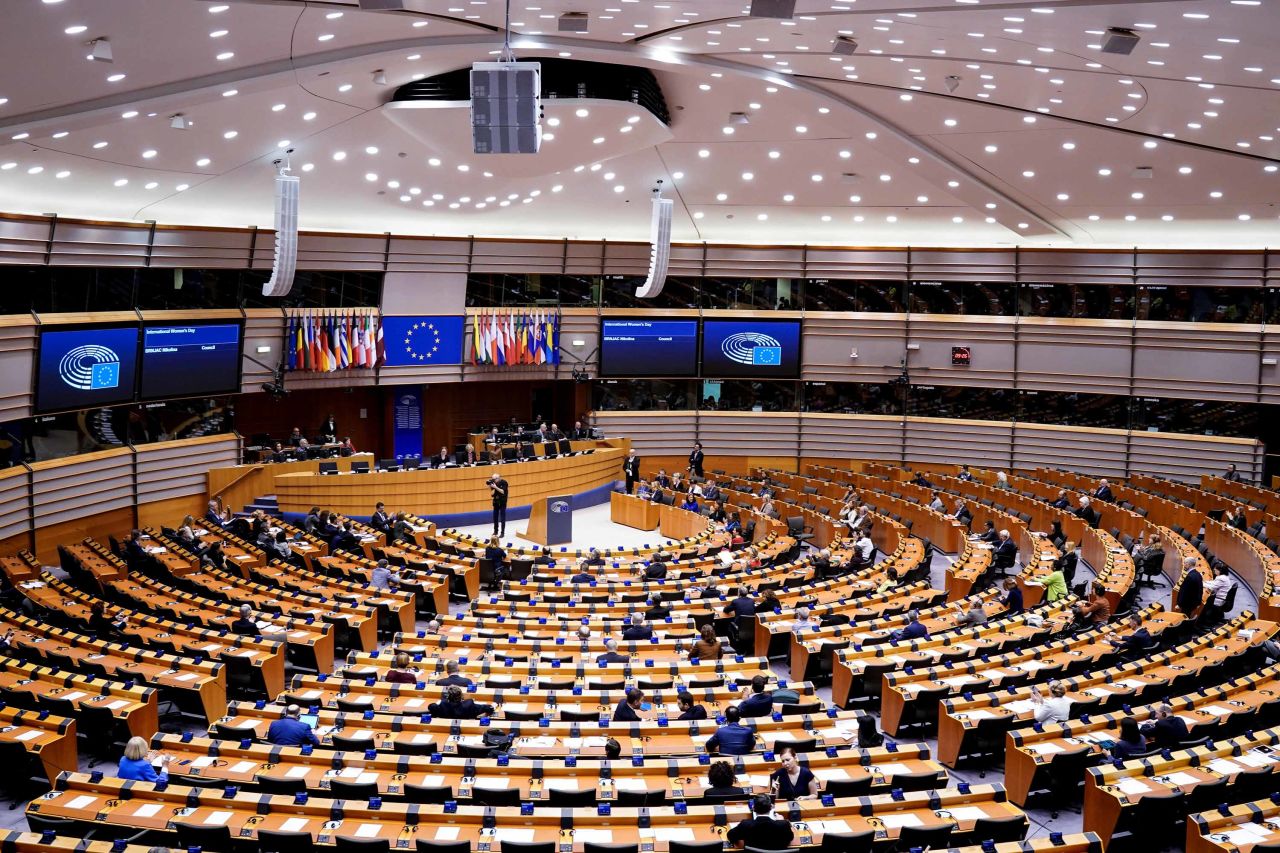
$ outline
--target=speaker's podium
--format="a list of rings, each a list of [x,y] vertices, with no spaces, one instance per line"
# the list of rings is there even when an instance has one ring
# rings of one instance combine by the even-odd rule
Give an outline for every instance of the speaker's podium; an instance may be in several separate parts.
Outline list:
[[[568,543],[572,540],[572,494],[561,496],[550,496],[533,502],[528,526],[521,538],[546,546]]]

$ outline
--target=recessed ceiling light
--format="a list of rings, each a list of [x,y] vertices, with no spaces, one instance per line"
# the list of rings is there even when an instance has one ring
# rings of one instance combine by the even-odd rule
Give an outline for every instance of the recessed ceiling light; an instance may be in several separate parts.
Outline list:
[[[830,215],[824,215],[821,217],[821,221],[826,222],[830,222],[832,218]]]
[[[121,117],[124,119],[130,119],[136,117],[139,113],[135,110],[131,110],[123,113]]]
[[[886,221],[890,223],[895,223],[898,221],[898,217],[893,215],[888,215],[890,216],[886,216]]]
[[[823,181],[823,175],[815,173],[811,175],[811,181],[816,183]]]
[[[158,182],[152,181],[145,184],[144,188],[150,190],[155,189],[159,186]],[[60,177],[62,173],[59,173]]]
[[[63,170],[55,173],[55,178],[60,179],[64,179],[68,177],[72,174],[69,170]]]
[[[704,217],[704,213],[700,211],[699,212],[695,212],[693,215],[695,219],[701,219]]]
[[[238,131],[232,130],[224,132],[223,137],[228,140],[235,139],[238,135]]]
[[[344,13],[340,11],[327,13],[326,15],[326,19],[335,20],[343,17]]]
[[[343,84],[338,87],[338,91],[342,93],[348,92],[353,88],[352,84],[346,83],[348,84]]]
[[[1022,172],[1022,176],[1029,179],[1035,177],[1035,172],[1031,170],[1026,170]]]
[[[706,149],[700,149],[698,152],[698,156],[701,158],[708,158],[710,155],[710,151]]]
[[[220,61],[224,61],[232,59],[235,55],[234,52],[227,51],[217,54],[216,59]]]
[[[1101,168],[1097,171],[1099,175],[1104,177],[1112,175],[1112,170],[1108,168]]]
[[[87,30],[87,26],[83,25],[74,25],[66,28],[64,32],[69,35],[76,35],[84,32]]]
[[[1063,149],[1068,151],[1076,149],[1076,144],[1073,142],[1065,142],[1061,145]]]
[[[33,175],[43,172],[44,168],[43,166],[37,166],[39,165],[28,168],[27,173]]]
[[[460,164],[455,168],[459,171],[464,173],[470,171],[470,166],[467,164]]]
[[[1220,191],[1211,191],[1209,194],[1211,198],[1218,199],[1223,198],[1223,193]]]
[[[221,29],[210,32],[209,37],[215,39],[223,37],[228,34],[228,30]]]
[[[924,195],[921,195],[916,198],[917,203],[925,204],[929,201],[928,197]]]
[[[993,154],[998,152],[998,146],[993,144],[989,145],[986,145],[984,149],[987,153],[991,153]]]
[[[1174,220],[1174,216],[1170,214],[1165,214],[1161,216],[1161,220],[1166,222]]]
[[[333,160],[338,161],[342,161],[346,159],[347,155],[345,151],[338,150],[334,152],[332,156]]]
[[[306,163],[301,167],[303,172],[311,172],[315,167],[313,163]]]
[[[197,167],[204,167],[208,166],[211,162],[210,158],[201,158],[196,161]]]
[[[877,133],[873,132],[867,132],[864,137],[870,140],[875,140],[877,137]]]
[[[108,147],[109,143],[105,141],[98,141],[93,144],[93,149],[98,150]]]
[[[158,152],[153,149],[149,149],[143,151],[141,156],[145,159],[151,159],[157,156]]]
[[[113,185],[118,188],[126,186],[129,182],[128,179],[121,178],[114,181]]]
[[[1065,193],[1058,193],[1056,197],[1058,201],[1068,201],[1070,198],[1069,194]]]
[[[375,155],[379,153],[379,148],[375,146],[368,146],[365,148],[366,154]]]
[[[582,118],[589,116],[589,110],[585,108],[578,108],[575,112],[575,116]]]
[[[70,134],[68,131],[59,131],[51,135],[51,138],[56,139],[61,139],[66,137]]]
[[[437,167],[441,165],[441,159],[433,157],[427,161],[430,166]]]
[[[232,97],[238,94],[238,90],[234,89],[230,89],[222,92],[222,97]]]
[[[366,181],[371,182],[376,182],[378,179],[378,174],[371,172],[370,173],[366,173],[365,177]],[[390,183],[396,183],[395,181]]]
[[[326,42],[332,40],[335,36],[332,34],[322,34],[317,37],[318,41],[322,42]]]
[[[1101,217],[1096,214],[1092,214],[1087,217],[1091,221],[1099,221]]]
[[[209,7],[208,11],[212,14],[217,14],[225,11],[230,7],[225,4],[219,4]]]
[[[842,150],[838,152],[838,156],[842,159],[850,159],[852,155],[852,152],[848,150]]]
[[[126,78],[126,74],[122,73],[116,73],[106,77],[107,81],[113,83],[118,82]]]
[[[721,202],[726,201],[728,197],[727,194],[722,192],[716,195],[716,200]]]
[[[1247,221],[1251,219],[1251,215],[1242,213],[1237,218],[1241,221]]]
[[[853,195],[849,197],[850,202],[856,204],[861,203],[861,196]]]
[[[743,172],[741,176],[743,181],[752,181],[754,178],[754,174],[751,172]]]
[[[1130,222],[1136,221],[1137,216],[1130,214],[1124,217],[1125,221]]]

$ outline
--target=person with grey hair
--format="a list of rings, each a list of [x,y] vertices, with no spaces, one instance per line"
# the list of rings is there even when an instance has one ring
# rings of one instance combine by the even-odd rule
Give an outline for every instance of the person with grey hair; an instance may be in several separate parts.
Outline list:
[[[1175,608],[1189,618],[1193,616],[1203,603],[1204,581],[1198,570],[1198,558],[1189,556],[1183,559],[1184,574],[1178,588],[1174,604]]]
[[[605,642],[605,653],[597,657],[597,665],[602,666],[612,663],[626,663],[630,661],[630,656],[619,653],[616,639],[609,638]]]
[[[586,624],[580,624],[577,629],[577,636],[580,641],[585,642],[591,638],[592,633],[590,626]]]
[[[623,630],[622,637],[623,641],[648,641],[652,639],[654,635],[652,626],[650,626],[643,615],[635,618],[630,626]]]
[[[806,630],[810,630],[815,627],[815,623],[810,619],[811,612],[808,607],[801,606],[796,609],[795,614],[795,618],[792,622],[790,627],[791,633],[799,633]]]
[[[1148,738],[1154,740],[1155,745],[1162,749],[1178,749],[1183,741],[1190,739],[1190,735],[1185,722],[1182,718],[1174,715],[1172,706],[1166,703],[1161,703],[1154,708],[1151,715],[1153,721],[1140,727],[1141,733]]]
[[[957,627],[980,627],[987,622],[987,615],[982,600],[975,598],[970,603],[967,611],[960,602],[956,602],[956,606],[959,613]]]
[[[460,668],[459,663],[455,660],[448,660],[445,665],[445,669],[446,675],[435,683],[439,686],[456,686],[469,688],[472,684],[471,680],[460,674]]]
[[[920,620],[920,612],[914,608],[908,615],[909,622],[906,626],[891,633],[891,638],[894,643],[903,640],[911,641],[918,640],[929,640],[929,631]]]
[[[312,727],[300,720],[301,710],[297,704],[291,704],[286,707],[283,717],[272,722],[268,730],[267,739],[270,743],[277,745],[299,746],[307,744],[319,747],[320,743],[313,732]]]
[[[230,627],[231,632],[243,636],[253,637],[259,634],[257,623],[255,619],[252,607],[248,604],[243,604],[239,609],[239,616],[231,622]]]
[[[399,576],[390,566],[388,560],[384,559],[380,559],[372,571],[370,577],[371,586],[375,589],[381,591],[386,591],[391,585],[393,578],[397,584],[400,580]]]

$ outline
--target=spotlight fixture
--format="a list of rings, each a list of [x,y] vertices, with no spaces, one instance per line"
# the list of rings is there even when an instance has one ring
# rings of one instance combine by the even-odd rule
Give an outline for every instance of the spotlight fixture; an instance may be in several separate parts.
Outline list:
[[[845,55],[852,55],[858,50],[858,43],[854,38],[847,36],[839,36],[834,41],[832,47],[832,52],[836,54]]]
[[[185,130],[189,128],[189,123],[183,114],[180,113],[170,116],[170,126],[172,129]]]
[[[1114,27],[1108,29],[1102,43],[1102,52],[1111,54],[1130,55],[1140,41],[1140,35],[1129,29]]]
[[[373,71],[373,83],[376,85],[387,85],[387,79],[385,71],[381,69]]]
[[[558,29],[562,32],[587,32],[589,24],[589,14],[580,12],[566,12],[559,17],[558,22]]]
[[[944,84],[948,92],[953,93],[958,89],[963,79],[957,75],[947,75],[944,79]]]
[[[104,37],[94,39],[87,44],[91,48],[91,52],[88,58],[92,61],[108,63],[113,63],[113,53],[109,40]]]

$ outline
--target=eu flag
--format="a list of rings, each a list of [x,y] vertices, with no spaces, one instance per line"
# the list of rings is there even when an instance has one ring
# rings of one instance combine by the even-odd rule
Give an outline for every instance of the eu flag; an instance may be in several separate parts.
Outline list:
[[[384,316],[382,320],[386,354],[385,365],[390,366],[455,365],[461,364],[464,323],[464,316]]]

